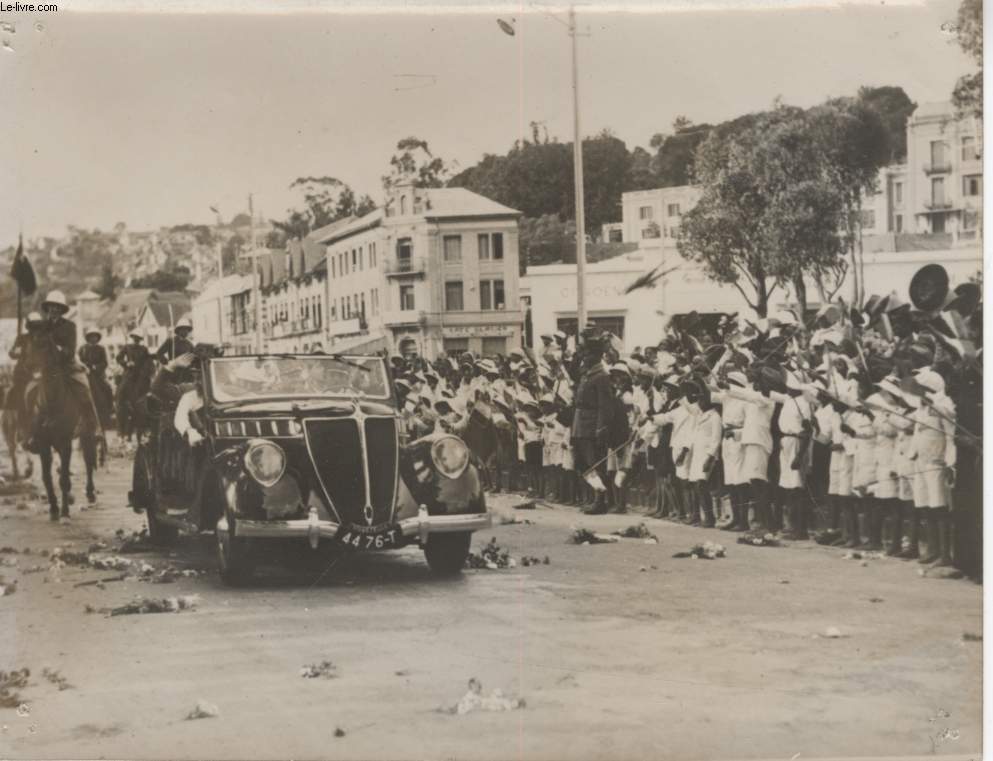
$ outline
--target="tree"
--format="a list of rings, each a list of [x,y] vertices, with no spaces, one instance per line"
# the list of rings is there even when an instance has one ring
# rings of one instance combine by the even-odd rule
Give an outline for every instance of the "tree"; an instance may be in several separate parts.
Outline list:
[[[157,271],[145,277],[134,280],[131,284],[131,288],[146,288],[158,291],[184,291],[192,279],[189,270],[181,266]]]
[[[222,266],[225,273],[230,274],[240,271],[240,261],[239,257],[246,248],[249,243],[242,236],[236,233],[229,238],[222,246]]]
[[[554,214],[546,214],[539,217],[522,217],[520,225],[519,241],[520,263],[522,275],[527,266],[557,263],[574,263],[576,250],[575,221],[564,221]]]
[[[114,274],[113,267],[109,262],[103,265],[101,272],[101,278],[99,283],[94,290],[102,299],[110,300],[115,298],[118,290],[123,283],[119,277]]]
[[[657,181],[654,187],[671,187],[689,184],[694,181],[695,172],[694,167],[696,150],[713,128],[708,124],[695,125],[684,116],[678,116],[673,123],[673,135],[656,134],[652,139],[651,146],[656,149],[653,169]]]
[[[625,183],[630,157],[625,143],[605,129],[593,137],[583,140],[584,194],[585,229],[587,233],[596,236],[604,223],[620,221],[621,217],[620,198],[625,189]],[[570,205],[570,217],[574,217],[574,201]]]
[[[442,159],[434,155],[429,148],[427,141],[411,136],[398,141],[396,151],[390,160],[390,173],[382,178],[383,186],[386,191],[399,184],[410,183],[419,188],[434,188],[443,187],[452,174],[452,168]]]
[[[889,163],[900,163],[906,160],[907,151],[906,134],[907,121],[917,107],[916,103],[911,100],[901,86],[863,87],[858,90],[858,99],[877,113],[887,134],[887,141],[889,145]]]
[[[844,200],[845,213],[842,221],[846,247],[850,256],[850,270],[852,277],[852,304],[860,306],[864,298],[864,269],[862,245],[862,200],[864,195],[876,192],[879,169],[887,164],[890,156],[890,145],[887,132],[877,112],[861,100],[850,98],[834,98],[808,112],[814,136],[825,158],[824,165],[825,175]]]
[[[287,217],[282,221],[272,220],[275,229],[270,232],[266,239],[266,245],[270,248],[283,248],[289,239],[301,239],[314,230],[350,216],[361,216],[376,207],[367,194],[358,199],[351,187],[337,178],[330,176],[315,177],[299,177],[288,186],[300,195],[302,201],[297,207],[287,210]]]
[[[958,79],[952,94],[953,103],[960,114],[970,114],[980,118],[983,114],[983,4],[982,0],[962,0],[958,11],[956,28],[958,44],[965,53],[971,56],[978,67],[979,71],[963,76]]]
[[[806,113],[797,108],[780,106],[771,111],[745,117],[715,127],[701,145],[694,160],[703,190],[700,202],[683,217],[678,244],[682,256],[702,263],[710,277],[735,287],[760,317],[766,316],[771,295],[778,287],[792,285],[802,306],[806,303],[805,275],[834,265],[843,246],[839,234],[845,199],[826,175],[825,159]]]
[[[624,190],[628,191],[652,189],[658,186],[653,167],[653,158],[651,153],[637,145],[630,154],[624,184]]]

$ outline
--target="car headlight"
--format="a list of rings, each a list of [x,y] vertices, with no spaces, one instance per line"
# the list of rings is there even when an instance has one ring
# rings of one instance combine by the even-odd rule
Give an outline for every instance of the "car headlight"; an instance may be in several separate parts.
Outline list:
[[[271,487],[277,483],[283,475],[286,465],[286,458],[283,449],[272,442],[265,440],[251,440],[244,456],[245,468],[256,481],[264,487]]]
[[[467,446],[459,439],[453,436],[447,436],[441,438],[433,443],[431,449],[432,459],[437,470],[443,475],[451,479],[459,478],[465,470],[469,462],[469,451]]]

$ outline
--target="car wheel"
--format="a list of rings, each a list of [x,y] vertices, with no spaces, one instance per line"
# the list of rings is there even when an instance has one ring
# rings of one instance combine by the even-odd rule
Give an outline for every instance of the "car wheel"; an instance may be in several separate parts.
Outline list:
[[[469,552],[471,537],[471,533],[466,532],[462,533],[452,533],[434,534],[429,536],[424,551],[427,562],[433,572],[440,576],[449,576],[457,574],[463,569]]]
[[[255,564],[251,549],[245,539],[234,537],[225,520],[220,520],[215,527],[215,540],[218,562],[218,568],[222,581],[229,586],[242,586],[250,582],[254,574]]]

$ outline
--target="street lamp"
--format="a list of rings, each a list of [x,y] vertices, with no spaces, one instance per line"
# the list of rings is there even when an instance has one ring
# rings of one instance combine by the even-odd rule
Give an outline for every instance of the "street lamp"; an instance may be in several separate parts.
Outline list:
[[[568,31],[571,38],[573,109],[574,145],[574,171],[577,281],[577,339],[586,326],[587,316],[585,297],[585,268],[586,262],[583,165],[579,110],[578,64],[576,20],[574,7],[570,7],[569,14]],[[502,31],[510,36],[516,36],[515,26],[499,18],[497,22]]]

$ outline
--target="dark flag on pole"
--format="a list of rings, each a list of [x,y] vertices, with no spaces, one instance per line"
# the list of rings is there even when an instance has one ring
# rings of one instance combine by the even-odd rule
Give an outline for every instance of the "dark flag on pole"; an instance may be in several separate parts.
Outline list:
[[[29,296],[33,295],[37,288],[37,282],[34,270],[30,262],[24,254],[22,237],[19,235],[19,244],[12,265],[10,275],[17,282],[19,289],[24,295]]]

